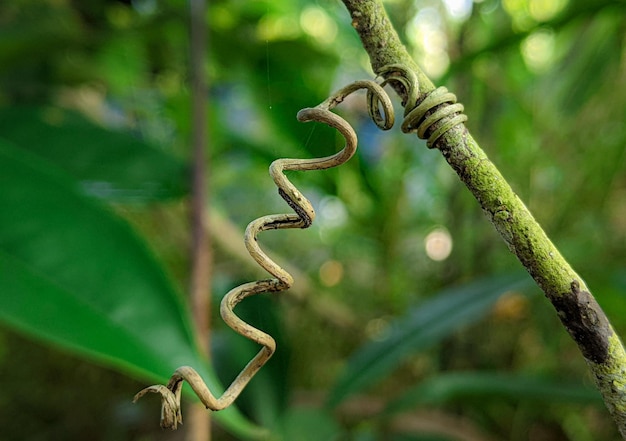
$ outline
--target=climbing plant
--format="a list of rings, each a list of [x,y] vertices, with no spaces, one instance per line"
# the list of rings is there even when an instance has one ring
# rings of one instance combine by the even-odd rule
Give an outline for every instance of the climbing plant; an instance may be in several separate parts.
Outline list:
[[[214,303],[237,285],[268,276],[245,251],[242,227],[259,214],[282,211],[300,194],[309,198],[318,215],[308,230],[260,234],[260,248],[292,274],[293,286],[279,294],[249,297],[236,306],[237,315],[275,340],[276,351],[229,409],[214,413],[217,439],[262,439],[270,434],[281,439],[421,439],[430,435],[445,439],[615,439],[617,432],[589,373],[607,361],[603,335],[570,325],[574,339],[599,343],[583,347],[584,358],[509,251],[452,171],[459,171],[513,251],[518,251],[566,323],[581,312],[597,310],[587,287],[592,287],[617,332],[601,319],[611,349],[624,329],[624,141],[624,121],[623,2],[516,2],[387,1],[386,8],[410,56],[397,41],[381,9],[372,23],[366,9],[375,2],[346,3],[295,1],[247,2],[211,1],[209,15],[210,151],[212,192],[208,226],[215,241]],[[15,2],[0,5],[2,29],[0,83],[0,257],[1,303],[0,365],[12,378],[3,378],[0,420],[6,440],[45,436],[66,439],[130,439],[139,431],[158,440],[170,435],[155,428],[156,399],[130,404],[133,394],[147,384],[164,382],[180,366],[191,366],[217,397],[260,348],[214,320],[211,364],[196,349],[187,303],[177,294],[186,283],[189,111],[187,5],[178,1]],[[380,84],[407,109],[399,126],[427,137],[462,110],[435,82],[455,92],[469,118],[428,144],[397,130],[379,132],[368,115],[367,99],[351,94],[336,111],[354,126],[359,148],[347,164],[318,173],[285,173],[299,190],[279,198],[266,169],[276,158],[315,158],[337,153],[345,141],[324,124],[296,122],[296,113],[360,77]],[[587,282],[567,269],[560,278],[545,277],[534,256],[554,251],[523,242],[542,233],[522,234],[514,221],[523,210],[515,197],[505,197],[483,173],[492,169],[468,134],[473,133],[560,250]],[[440,95],[450,115],[427,129],[411,111],[426,98]],[[298,227],[305,219],[296,207],[281,225]],[[564,293],[593,307],[589,310],[561,300]],[[176,389],[190,373],[185,369],[174,375]]]

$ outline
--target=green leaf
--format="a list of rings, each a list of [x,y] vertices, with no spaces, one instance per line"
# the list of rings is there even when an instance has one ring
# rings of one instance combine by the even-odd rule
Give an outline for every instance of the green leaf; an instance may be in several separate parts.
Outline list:
[[[294,440],[303,441],[328,441],[339,440],[341,435],[341,430],[335,419],[327,412],[321,409],[309,408],[291,408],[283,417],[277,431],[282,441],[290,441]]]
[[[454,438],[448,436],[436,434],[430,434],[426,432],[422,434],[393,434],[391,440],[392,441],[456,441],[460,438],[456,437]]]
[[[213,371],[196,351],[187,310],[158,263],[129,226],[96,201],[83,195],[73,181],[38,158],[0,140],[0,279],[3,285],[0,300],[0,321],[38,339],[50,342],[116,368],[124,372],[153,381],[164,382],[180,365],[190,365],[197,369],[214,392],[223,390]],[[234,432],[247,437],[258,435],[261,429],[248,422],[235,408],[216,414],[216,419]]]
[[[36,7],[31,9],[23,3],[18,7],[12,6],[19,11],[19,16],[12,16],[14,12],[4,6],[3,11],[5,19],[0,30],[0,74],[17,68],[16,66],[27,65],[35,60],[39,61],[51,56],[61,48],[73,47],[81,43],[83,37],[80,32],[80,22],[73,17],[70,10],[44,4],[32,5]],[[25,14],[29,19],[25,21],[21,15],[26,9],[30,9]]]
[[[574,28],[572,32],[576,33],[578,37],[571,37],[573,42],[568,58],[555,78],[559,82],[561,98],[561,110],[566,113],[574,114],[597,92],[598,86],[617,65],[619,59],[613,55],[621,50],[622,41],[623,7],[619,5],[613,5],[605,8],[595,15],[586,26]]]
[[[463,286],[452,288],[438,294],[431,300],[391,323],[388,337],[382,340],[370,342],[359,349],[351,359],[329,396],[328,402],[329,406],[335,406],[348,396],[369,386],[387,375],[409,356],[431,347],[460,328],[482,318],[502,293],[512,290],[516,290],[528,285],[531,280],[528,276],[511,275],[487,278]]]
[[[446,373],[426,380],[421,384],[408,390],[397,399],[390,403],[384,413],[391,414],[408,410],[420,405],[439,405],[451,402],[472,399],[499,399],[545,401],[557,401],[602,404],[602,397],[596,389],[577,383],[567,383],[552,379],[526,375],[506,374],[479,372]]]
[[[187,170],[183,161],[150,145],[128,132],[107,130],[93,123],[78,113],[58,108],[12,107],[0,110],[0,135],[20,147],[48,160],[63,169],[78,180],[86,193],[104,199],[123,202],[159,200],[183,196],[187,191]]]

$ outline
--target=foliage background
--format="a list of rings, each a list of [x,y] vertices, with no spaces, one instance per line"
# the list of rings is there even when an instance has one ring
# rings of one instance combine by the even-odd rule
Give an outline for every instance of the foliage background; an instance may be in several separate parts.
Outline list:
[[[130,405],[131,396],[148,382],[166,377],[181,359],[197,361],[184,302],[189,265],[188,184],[190,113],[187,3],[181,0],[92,1],[16,0],[0,4],[0,226],[1,368],[0,425],[6,440],[180,440],[185,434],[159,431],[157,399]],[[292,176],[318,209],[318,220],[309,230],[265,234],[261,241],[297,276],[293,294],[248,300],[237,310],[277,338],[280,350],[238,402],[243,420],[228,416],[213,438],[226,440],[251,421],[287,439],[412,440],[416,439],[605,440],[618,438],[606,411],[592,389],[583,360],[546,301],[517,274],[519,266],[442,158],[417,139],[393,132],[381,134],[368,122],[361,99],[347,101],[340,110],[355,125],[361,141],[358,156],[342,169]],[[625,2],[564,0],[394,1],[385,3],[395,26],[427,74],[456,93],[470,118],[468,127],[566,257],[588,282],[621,336],[626,330],[626,127]],[[211,1],[206,19],[210,33],[207,74],[210,90],[210,217],[215,247],[213,283],[215,306],[226,291],[261,274],[242,253],[242,230],[254,217],[286,210],[266,172],[274,158],[322,156],[339,148],[333,132],[294,121],[298,109],[316,104],[347,81],[373,77],[344,7],[337,1]],[[214,368],[225,385],[257,349],[234,335],[214,316]],[[440,250],[451,244],[451,254],[441,261],[430,258],[425,244]],[[90,320],[83,309],[71,309],[92,299],[101,310]],[[68,303],[58,303],[58,287],[70,291]],[[129,334],[148,342],[131,348]]]

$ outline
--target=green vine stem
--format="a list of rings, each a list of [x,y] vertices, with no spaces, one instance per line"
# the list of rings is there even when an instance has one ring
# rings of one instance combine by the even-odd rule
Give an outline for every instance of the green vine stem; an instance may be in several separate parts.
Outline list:
[[[580,349],[622,437],[626,440],[626,355],[623,345],[606,316],[579,275],[574,271],[552,243],[526,207],[462,124],[456,124],[437,139],[434,146],[440,150],[445,159],[472,193],[493,225],[554,306],[561,321]],[[412,60],[392,26],[380,0],[343,0],[352,18],[352,25],[359,35],[364,48],[369,55],[373,71],[385,78],[400,75],[404,80],[394,82],[393,86],[403,99],[403,103],[411,112],[409,93],[416,93],[418,97],[427,97],[434,89],[433,84]],[[429,132],[433,132],[457,116],[453,113],[437,122]],[[389,65],[402,66],[410,75],[388,68]]]
[[[345,147],[337,153],[327,157],[307,159],[278,159],[271,164],[269,172],[277,187],[280,195],[295,213],[268,215],[252,221],[245,230],[244,241],[249,253],[256,262],[274,277],[244,284],[226,294],[221,303],[220,313],[225,322],[236,332],[262,346],[260,350],[219,398],[215,397],[195,370],[188,366],[179,367],[171,377],[167,385],[155,385],[147,387],[135,395],[134,402],[149,392],[161,394],[161,424],[163,428],[175,429],[183,422],[180,404],[183,381],[187,381],[202,403],[209,409],[217,411],[230,406],[253,377],[274,353],[277,344],[271,336],[243,321],[234,312],[235,306],[247,297],[262,293],[283,291],[291,287],[294,281],[291,275],[267,256],[259,246],[256,236],[263,231],[281,229],[308,228],[315,218],[315,212],[311,204],[287,178],[284,171],[295,171],[320,170],[338,166],[349,160],[356,153],[357,137],[351,126],[342,118],[330,111],[356,90],[366,89],[370,116],[381,129],[390,129],[393,125],[393,108],[389,98],[380,85],[372,81],[357,81],[345,87],[317,106],[301,110],[296,117],[302,122],[314,121],[323,123],[338,130],[345,139]]]

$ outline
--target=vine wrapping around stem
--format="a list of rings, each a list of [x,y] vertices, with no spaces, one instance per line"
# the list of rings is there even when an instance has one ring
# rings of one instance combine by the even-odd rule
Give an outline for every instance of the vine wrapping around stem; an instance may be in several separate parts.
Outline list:
[[[218,398],[213,395],[197,372],[189,366],[180,367],[174,373],[166,386],[159,385],[149,386],[135,395],[134,402],[150,391],[162,395],[161,427],[174,429],[183,422],[180,406],[182,383],[187,381],[196,395],[207,408],[216,411],[221,410],[231,405],[252,378],[274,353],[277,345],[271,336],[245,322],[234,313],[235,306],[247,297],[266,292],[279,292],[288,289],[294,282],[291,275],[267,256],[258,243],[257,236],[262,231],[281,229],[308,228],[314,220],[315,212],[310,202],[286,177],[285,171],[303,171],[328,169],[343,164],[353,156],[357,147],[357,137],[352,127],[341,117],[330,111],[356,90],[366,89],[368,112],[373,122],[382,130],[389,130],[394,125],[394,113],[390,99],[383,88],[386,84],[395,83],[404,89],[406,109],[402,126],[403,132],[416,132],[420,138],[428,138],[428,146],[432,147],[441,136],[468,118],[462,114],[463,106],[456,103],[456,97],[444,88],[439,88],[420,98],[417,78],[408,67],[400,65],[388,65],[380,71],[387,74],[387,78],[380,84],[370,80],[356,81],[341,89],[314,108],[305,108],[298,112],[297,119],[301,122],[321,122],[337,130],[345,138],[345,147],[336,154],[320,158],[302,159],[279,158],[270,164],[269,173],[278,188],[278,192],[295,213],[267,215],[252,221],[245,230],[244,241],[250,256],[273,277],[272,278],[244,284],[227,293],[221,303],[220,313],[224,321],[236,332],[262,346],[259,352],[244,368],[222,395]]]

